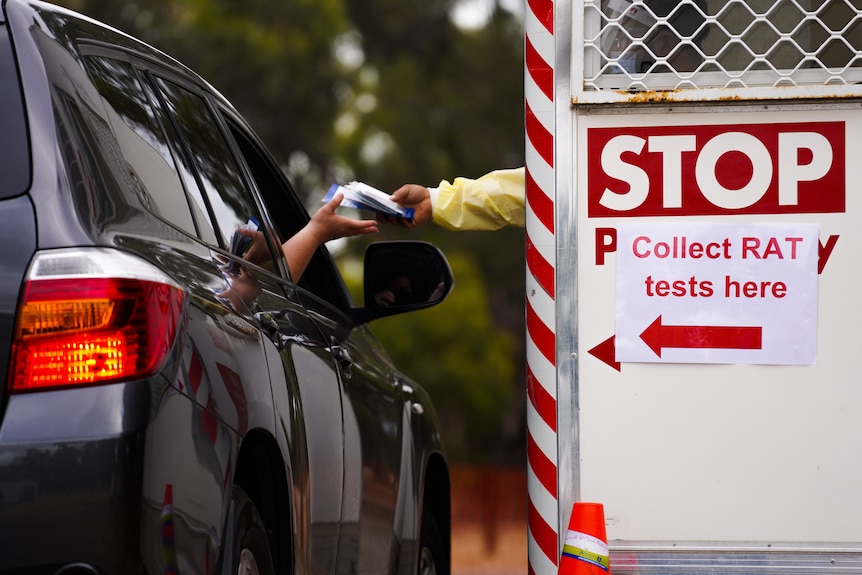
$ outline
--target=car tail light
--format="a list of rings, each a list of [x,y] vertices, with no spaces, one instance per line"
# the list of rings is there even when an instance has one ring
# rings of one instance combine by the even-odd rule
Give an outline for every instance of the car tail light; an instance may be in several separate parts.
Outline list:
[[[38,253],[31,265],[24,285],[15,326],[9,390],[13,393],[108,383],[142,378],[157,372],[164,364],[178,332],[183,308],[184,292],[165,274],[151,264],[122,252],[106,249],[77,249]]]

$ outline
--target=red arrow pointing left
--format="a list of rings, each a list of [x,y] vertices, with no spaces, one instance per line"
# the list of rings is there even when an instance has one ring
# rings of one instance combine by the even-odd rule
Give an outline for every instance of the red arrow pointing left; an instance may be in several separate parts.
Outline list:
[[[621,371],[621,364],[615,360],[615,336],[611,336],[611,337],[602,342],[589,350],[588,352],[595,357],[618,371]]]
[[[762,349],[762,327],[754,326],[675,326],[662,324],[662,316],[658,317],[639,337],[661,358],[663,348],[707,349]]]

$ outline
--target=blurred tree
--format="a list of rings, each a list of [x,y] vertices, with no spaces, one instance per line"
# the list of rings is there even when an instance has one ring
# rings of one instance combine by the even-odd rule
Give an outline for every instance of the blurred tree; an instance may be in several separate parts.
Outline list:
[[[359,27],[366,56],[365,76],[374,78],[372,86],[358,82],[360,90],[342,113],[353,115],[351,130],[340,133],[340,155],[359,177],[382,189],[393,190],[402,183],[413,182],[436,185],[442,178],[450,179],[459,175],[476,177],[492,169],[524,165],[523,108],[523,31],[521,21],[505,10],[496,9],[486,27],[473,31],[459,31],[436,6],[450,9],[450,0],[401,2],[397,0],[379,0],[370,6],[396,4],[401,8],[388,10],[382,28],[367,13],[374,12],[364,0],[347,0],[355,24]],[[355,106],[363,95],[373,100],[373,105]],[[369,153],[369,147],[380,146],[381,140],[385,146],[376,153]],[[411,15],[406,8],[420,5]]]
[[[338,108],[337,87],[346,81],[342,67],[332,57],[333,39],[348,31],[349,24],[342,0],[292,0],[286,3],[267,0],[57,0],[60,4],[90,15],[144,40],[178,59],[206,78],[233,103],[251,124],[280,162],[293,165],[300,189],[304,194],[315,193],[331,178],[330,170],[335,153],[332,126]],[[302,186],[306,178],[311,184]]]

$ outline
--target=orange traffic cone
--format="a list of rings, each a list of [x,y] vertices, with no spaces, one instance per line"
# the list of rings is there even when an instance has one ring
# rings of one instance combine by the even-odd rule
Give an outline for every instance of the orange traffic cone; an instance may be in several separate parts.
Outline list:
[[[561,557],[558,575],[610,575],[609,554],[604,518],[603,505],[599,503],[576,502],[574,505]]]

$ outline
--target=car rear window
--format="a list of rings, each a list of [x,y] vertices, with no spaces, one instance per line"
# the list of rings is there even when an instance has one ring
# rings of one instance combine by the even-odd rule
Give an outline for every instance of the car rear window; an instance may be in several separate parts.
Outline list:
[[[189,203],[181,185],[181,181],[168,144],[153,110],[131,64],[119,59],[93,55],[85,57],[84,61],[94,85],[104,100],[107,111],[107,119],[129,170],[122,173],[127,187],[135,191],[150,211],[173,223],[177,227],[194,235],[195,227]]]
[[[29,146],[20,85],[9,33],[8,26],[0,22],[0,88],[0,124],[3,133],[0,143],[0,199],[16,196],[26,191],[30,183],[30,161]]]

